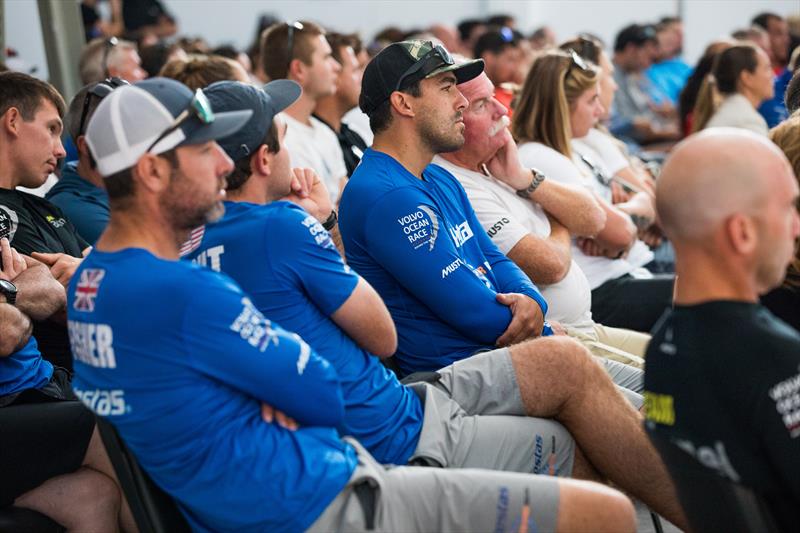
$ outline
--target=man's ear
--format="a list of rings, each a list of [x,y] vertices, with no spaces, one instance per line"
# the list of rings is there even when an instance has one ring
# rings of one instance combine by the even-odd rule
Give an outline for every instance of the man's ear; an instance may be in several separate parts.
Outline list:
[[[415,115],[413,96],[399,91],[394,91],[390,96],[390,105],[400,116],[414,117]]]
[[[270,153],[267,144],[263,144],[258,147],[255,153],[252,154],[250,158],[250,162],[252,174],[256,174],[268,176],[271,175],[274,154]]]
[[[758,234],[755,222],[752,217],[742,214],[734,214],[725,221],[724,226],[727,238],[734,252],[740,255],[750,255],[756,250],[758,243]]]
[[[304,85],[306,80],[307,74],[307,67],[304,62],[296,58],[291,60],[287,69],[287,78],[295,81],[302,86]]]
[[[18,108],[14,107],[10,107],[2,117],[2,129],[8,134],[17,137],[19,134],[20,123],[24,120]]]
[[[91,155],[88,144],[86,140],[86,135],[79,135],[75,143],[77,149],[80,154],[86,156],[91,157]]]
[[[171,166],[170,162],[153,154],[148,153],[143,155],[132,169],[132,174],[133,178],[143,189],[152,193],[157,193],[162,191],[168,187],[171,173]]]

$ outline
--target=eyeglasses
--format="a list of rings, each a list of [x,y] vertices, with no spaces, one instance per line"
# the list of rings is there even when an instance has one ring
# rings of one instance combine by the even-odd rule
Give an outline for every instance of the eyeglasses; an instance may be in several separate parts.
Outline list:
[[[399,91],[404,86],[405,80],[422,71],[422,78],[424,78],[437,69],[446,65],[454,65],[455,61],[447,50],[442,45],[436,45],[421,58],[407,69],[400,77],[393,91]]]
[[[160,142],[169,135],[175,131],[185,122],[190,118],[195,117],[205,125],[213,123],[215,118],[211,105],[206,96],[201,89],[197,89],[192,99],[185,109],[178,115],[170,126],[162,133],[157,138],[147,149],[145,153],[149,152]]]
[[[293,50],[295,38],[295,31],[299,32],[304,30],[304,27],[302,23],[298,21],[293,21],[295,22],[287,23],[287,69],[290,64],[293,58]]]
[[[111,50],[119,44],[119,39],[112,36],[105,41],[104,51],[101,64],[103,69],[104,74],[107,78],[109,76],[108,67],[108,60]]]
[[[96,96],[100,101],[115,89],[121,86],[130,85],[127,81],[117,77],[111,77],[94,85],[86,94],[83,103],[82,111],[77,135],[79,136],[85,133],[84,129],[88,116],[91,99],[92,96]]]
[[[589,66],[583,58],[573,49],[570,49],[566,51],[570,56],[571,61],[569,66],[566,71],[565,78],[568,77],[574,67],[578,67],[580,70],[585,72],[590,70]]]

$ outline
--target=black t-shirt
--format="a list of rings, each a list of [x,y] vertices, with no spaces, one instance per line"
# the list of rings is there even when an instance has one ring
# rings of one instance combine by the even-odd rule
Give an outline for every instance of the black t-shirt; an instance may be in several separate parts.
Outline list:
[[[342,150],[348,178],[350,177],[360,162],[364,152],[367,148],[367,144],[359,134],[349,128],[346,124],[342,123],[339,133],[330,126],[330,125],[317,115],[313,116],[331,129],[336,135]]]
[[[795,329],[800,331],[800,286],[796,285],[783,285],[762,296],[761,303],[774,314],[779,318],[784,321]],[[791,272],[786,279],[792,278],[796,283],[800,283],[800,275]]]
[[[762,306],[745,302],[717,301],[694,306],[679,306],[665,314],[656,326],[645,357],[645,398],[647,409],[647,429],[668,438],[683,448],[708,457],[712,454],[721,474],[755,490],[768,504],[782,529],[794,530],[800,521],[800,334],[778,319]]]
[[[59,208],[43,198],[16,190],[0,189],[0,238],[6,237],[18,252],[29,255],[33,252],[62,253],[81,258],[83,250],[90,245],[79,236],[73,225],[68,221]],[[66,326],[48,321],[34,322],[34,335],[43,356],[55,364],[71,369],[72,365]]]

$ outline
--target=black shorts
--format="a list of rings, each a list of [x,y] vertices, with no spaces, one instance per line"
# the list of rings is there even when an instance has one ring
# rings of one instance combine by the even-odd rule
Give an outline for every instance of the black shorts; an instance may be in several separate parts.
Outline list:
[[[11,505],[17,497],[37,487],[50,478],[75,471],[82,465],[95,424],[94,414],[78,401],[53,398],[53,391],[48,390],[47,394],[29,390],[18,396],[12,404],[0,408],[0,507]],[[52,387],[61,388],[63,376],[56,372],[52,381],[42,389]],[[69,390],[64,390],[65,397]]]

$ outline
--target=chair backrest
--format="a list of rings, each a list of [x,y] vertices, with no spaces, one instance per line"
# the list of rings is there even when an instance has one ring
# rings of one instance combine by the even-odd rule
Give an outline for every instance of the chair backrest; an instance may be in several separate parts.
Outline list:
[[[191,532],[190,527],[178,508],[174,500],[154,483],[140,466],[115,429],[108,421],[97,417],[97,426],[132,512],[134,518],[141,533],[176,533]]]
[[[697,461],[695,457],[672,442],[665,435],[649,432],[650,437],[661,456],[677,488],[679,499],[693,531],[697,533],[723,531],[731,533],[740,532],[756,532],[770,533],[780,531],[765,501],[753,490],[735,482]]]

